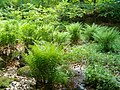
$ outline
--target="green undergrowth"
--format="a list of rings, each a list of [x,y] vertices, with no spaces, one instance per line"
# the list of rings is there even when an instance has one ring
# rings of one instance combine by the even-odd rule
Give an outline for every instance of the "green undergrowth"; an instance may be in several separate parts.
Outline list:
[[[102,66],[98,64],[91,64],[93,65],[89,65],[86,69],[85,73],[86,77],[85,75],[86,84],[89,85],[91,86],[89,87],[93,87],[97,89],[98,90],[108,90],[106,89],[111,90],[119,90],[119,86],[120,84],[112,74],[111,72]]]
[[[19,68],[17,73],[22,76],[33,77],[35,78],[37,83],[36,88],[40,86],[45,85],[51,85],[47,89],[54,90],[54,85],[58,85],[69,86],[68,81],[72,77],[70,67],[69,67],[71,63],[80,63],[86,66],[85,73],[85,84],[89,87],[100,90],[118,90],[120,79],[119,75],[120,69],[120,30],[116,27],[111,27],[99,25],[95,24],[96,23],[90,24],[84,23],[89,15],[92,19],[98,19],[98,18],[106,20],[106,22],[115,22],[113,21],[119,22],[120,18],[119,10],[119,2],[106,2],[104,3],[96,1],[96,5],[91,2],[93,1],[87,0],[83,3],[78,3],[79,0],[73,0],[65,1],[67,0],[62,0],[62,2],[58,1],[52,3],[53,1],[48,0],[48,2],[43,0],[37,3],[35,2],[26,3],[30,1],[36,1],[34,0],[24,0],[25,2],[20,2],[20,0],[6,0],[3,2],[1,0],[0,7],[1,7],[0,12],[0,69],[2,70],[3,67],[7,66],[7,63],[10,63],[11,61],[18,60],[26,65],[26,66]],[[1,80],[5,80],[5,87],[0,80],[0,85],[5,88],[11,81],[5,78],[1,77]],[[90,19],[90,23],[91,22],[95,21]],[[10,3],[6,1],[12,1],[10,5]],[[96,18],[91,17],[96,15]]]
[[[65,59],[67,59],[67,61],[71,62],[75,61],[76,62],[80,62],[84,64],[85,66],[86,64],[85,75],[85,81],[86,85],[92,88],[94,88],[100,90],[112,89],[113,90],[119,89],[120,82],[119,79],[120,63],[120,56],[119,54],[109,53],[111,52],[107,53],[102,53],[97,51],[95,44],[91,45],[93,44],[85,44],[87,45],[80,46],[76,46],[71,49],[71,52],[65,55]]]

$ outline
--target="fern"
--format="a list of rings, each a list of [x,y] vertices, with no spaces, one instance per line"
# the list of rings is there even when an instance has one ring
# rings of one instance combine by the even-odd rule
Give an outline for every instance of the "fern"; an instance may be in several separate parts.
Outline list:
[[[20,28],[19,33],[21,36],[21,37],[27,47],[30,43],[30,45],[34,44],[34,39],[37,27],[36,26],[34,23],[25,23],[23,24],[22,24]]]
[[[91,25],[86,24],[84,30],[85,40],[89,41],[93,41],[94,40],[93,35],[93,33],[100,29],[100,26],[96,25],[94,23]]]
[[[30,52],[29,50],[29,55],[25,55],[25,58],[31,69],[33,74],[37,81],[38,81],[42,80],[42,84],[43,83],[45,84],[47,80],[47,83],[53,83],[55,79],[53,78],[55,78],[56,70],[57,70],[56,68],[61,64],[62,60],[62,51],[57,47],[52,44],[47,43],[47,44],[39,46],[36,45],[32,46],[32,50]]]
[[[102,47],[102,51],[109,52],[109,51],[113,51],[113,44],[116,38],[118,37],[119,33],[115,28],[102,27],[102,28],[95,33],[94,33],[93,37],[96,42]]]
[[[71,43],[76,44],[78,43],[81,38],[80,37],[82,26],[80,23],[75,23],[71,24],[67,26],[66,27],[67,31],[70,33],[71,37]]]
[[[42,25],[39,29],[37,34],[38,36],[37,37],[41,38],[41,39],[49,42],[53,41],[53,36],[54,26],[49,24],[47,25],[46,24]]]
[[[70,37],[71,37],[69,33],[67,32],[57,32],[56,30],[53,34],[53,38],[55,43],[56,41],[58,45],[63,45],[71,43],[70,42]]]
[[[3,22],[3,26],[2,24],[1,27],[0,33],[1,31],[0,36],[0,44],[1,46],[4,45],[2,46],[11,45],[15,45],[16,39],[18,38],[17,34],[18,36],[17,30],[18,32],[18,28],[17,21],[13,20],[9,21]]]

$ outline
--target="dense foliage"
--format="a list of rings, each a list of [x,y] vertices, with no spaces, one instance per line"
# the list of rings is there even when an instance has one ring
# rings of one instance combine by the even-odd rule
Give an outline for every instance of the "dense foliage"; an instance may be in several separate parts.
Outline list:
[[[0,60],[0,69],[1,69],[17,59],[20,63],[24,64],[23,67],[18,70],[18,75],[30,77],[34,77],[36,80],[36,88],[38,88],[54,90],[62,85],[64,88],[68,88],[70,85],[70,79],[74,76],[73,72],[69,66],[73,63],[82,63],[85,67],[85,77],[84,79],[86,87],[92,88],[100,90],[118,90],[120,85],[120,29],[116,27],[105,26],[94,24],[97,23],[116,23],[120,22],[120,2],[113,0],[93,0],[77,0],[0,0]],[[11,80],[6,81],[6,78],[2,77],[0,79],[5,81],[5,86],[0,81],[0,85],[5,87],[8,85]]]

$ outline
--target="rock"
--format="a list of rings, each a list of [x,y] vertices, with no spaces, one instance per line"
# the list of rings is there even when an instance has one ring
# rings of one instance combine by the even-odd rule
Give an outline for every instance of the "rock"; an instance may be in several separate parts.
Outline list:
[[[6,88],[6,90],[10,90],[10,88]]]
[[[79,87],[79,90],[85,90],[85,89],[81,84]]]
[[[34,78],[29,79],[22,77],[21,76],[21,80],[18,82],[14,81],[10,84],[9,88],[6,89],[9,90],[32,90],[33,89],[32,86],[36,84],[36,82]],[[20,76],[19,77],[20,79]]]
[[[10,85],[10,87],[15,87],[20,85],[20,83],[15,81],[13,81]]]
[[[69,88],[72,88],[72,90],[84,90],[84,86],[81,84],[84,83],[84,70],[85,66],[78,63],[74,63],[76,64],[72,64],[71,69],[72,70],[74,74],[73,73],[73,77],[70,78],[71,86],[73,86]],[[70,86],[70,85],[69,84],[69,86]]]
[[[10,79],[15,78],[9,85],[9,83],[7,84],[8,86],[7,85],[6,90],[33,90],[33,86],[37,83],[36,82],[34,78],[30,78],[29,76],[29,78],[21,76],[17,76],[17,68],[15,67],[9,67],[6,72],[6,74],[5,72],[3,76],[7,78],[12,78]],[[16,80],[18,81],[13,81]]]

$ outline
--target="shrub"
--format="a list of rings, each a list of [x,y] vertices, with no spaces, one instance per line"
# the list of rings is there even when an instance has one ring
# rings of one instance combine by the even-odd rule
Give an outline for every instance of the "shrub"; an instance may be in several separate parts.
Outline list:
[[[119,90],[119,86],[120,82],[119,84],[118,82],[114,76],[109,72],[111,71],[109,71],[100,65],[94,64],[95,65],[90,65],[86,68],[85,73],[86,77],[85,78],[86,84],[92,87],[93,87],[98,90]]]
[[[66,26],[67,31],[70,33],[71,37],[71,43],[76,44],[78,43],[81,38],[80,39],[81,34],[82,24],[78,23],[73,23],[71,24]]]
[[[78,1],[73,3],[69,3],[65,1],[64,2],[60,2],[56,7],[56,11],[59,16],[59,17],[61,21],[76,22],[82,21],[83,20],[82,16],[83,17],[86,15],[93,14],[94,10],[94,6],[90,4],[83,3],[79,3]]]
[[[33,75],[37,81],[38,82],[40,82],[44,84],[44,85],[47,84],[52,84],[52,86],[55,81],[54,80],[57,69],[56,68],[60,65],[62,61],[62,56],[61,58],[62,52],[58,47],[57,47],[52,44],[48,43],[47,44],[39,46],[36,45],[32,46],[31,51],[29,51],[29,55],[25,55],[26,57],[25,56],[26,61],[29,65]]]
[[[119,0],[113,0],[113,2],[109,2],[103,3],[97,6],[98,10],[96,12],[100,13],[98,15],[98,17],[102,17],[104,20],[102,21],[107,22],[105,21],[112,22],[118,22],[119,24],[120,18],[120,12],[119,14],[120,10],[120,4]]]
[[[118,38],[119,32],[114,28],[102,27],[100,30],[96,31],[96,34],[95,32],[93,36],[95,41],[100,45],[101,49],[101,51],[107,52],[111,51],[115,51],[113,49],[113,45],[116,38]]]

